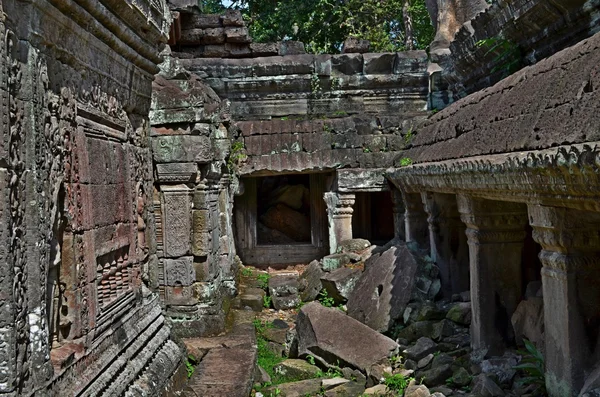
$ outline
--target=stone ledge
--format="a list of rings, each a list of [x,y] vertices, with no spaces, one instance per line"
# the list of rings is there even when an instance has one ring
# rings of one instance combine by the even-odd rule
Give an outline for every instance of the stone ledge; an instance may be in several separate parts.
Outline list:
[[[600,212],[600,173],[600,141],[592,143],[560,147],[555,149],[474,157],[456,160],[419,164],[388,171],[386,176],[395,186],[408,193],[416,193],[424,191],[447,193],[463,193],[476,197],[522,202],[534,202],[552,206],[564,206]]]

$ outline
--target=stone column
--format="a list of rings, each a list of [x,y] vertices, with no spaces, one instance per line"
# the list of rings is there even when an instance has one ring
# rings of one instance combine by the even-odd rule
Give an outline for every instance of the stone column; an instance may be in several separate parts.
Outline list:
[[[457,202],[462,221],[466,224],[470,262],[472,314],[471,339],[473,349],[488,349],[489,354],[500,355],[507,343],[514,337],[510,319],[522,297],[521,259],[526,235],[527,214],[525,205],[521,204],[478,199],[462,195],[457,195]]]
[[[600,259],[600,214],[564,208],[549,207],[538,205],[528,205],[530,223],[533,228],[533,239],[543,247],[539,256],[543,266],[542,273],[545,325],[545,341],[546,383],[549,396],[576,396],[583,385],[585,369],[592,365],[594,348],[592,340],[598,338],[600,323],[600,274],[598,270]]]
[[[425,210],[428,215],[430,249],[431,257],[436,263],[440,270],[440,275],[444,297],[451,298],[452,294],[463,292],[469,289],[469,260],[467,238],[465,232],[465,226],[461,221],[457,206],[455,195],[426,192],[421,194]]]
[[[323,194],[327,206],[330,253],[335,253],[339,243],[345,240],[352,239],[352,222],[353,206],[355,202],[355,195],[347,193],[327,192]]]
[[[394,228],[394,237],[405,241],[406,236],[405,231],[405,211],[404,203],[402,198],[402,194],[397,188],[391,187],[391,197],[393,206]]]
[[[421,248],[426,249],[429,245],[429,235],[428,230],[427,215],[424,210],[420,194],[418,193],[408,193],[402,192],[402,197],[404,202],[405,210],[404,221],[405,219],[405,236],[406,242],[416,244]]]

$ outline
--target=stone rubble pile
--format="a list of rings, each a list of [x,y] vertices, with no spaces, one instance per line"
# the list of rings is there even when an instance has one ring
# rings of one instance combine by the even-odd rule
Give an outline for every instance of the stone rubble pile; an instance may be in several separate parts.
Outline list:
[[[541,396],[535,384],[521,385],[522,376],[515,367],[522,361],[522,355],[508,351],[501,357],[486,357],[487,351],[472,351],[470,345],[471,304],[469,291],[454,295],[451,300],[441,299],[439,271],[429,258],[410,250],[404,242],[394,240],[384,246],[374,247],[366,240],[355,239],[340,243],[338,253],[310,263],[299,276],[297,272],[274,272],[268,282],[268,290],[275,310],[300,306],[294,325],[292,315],[287,323],[279,320],[277,327],[263,331],[269,349],[285,360],[275,366],[273,370],[295,381],[263,387],[272,381],[263,368],[258,367],[255,378],[256,396],[361,396],[365,395],[418,397],[425,396],[466,396],[470,397]],[[515,327],[517,336],[535,337],[533,327]],[[540,292],[531,284],[528,300],[534,300]],[[394,378],[405,382],[402,388],[395,387]]]

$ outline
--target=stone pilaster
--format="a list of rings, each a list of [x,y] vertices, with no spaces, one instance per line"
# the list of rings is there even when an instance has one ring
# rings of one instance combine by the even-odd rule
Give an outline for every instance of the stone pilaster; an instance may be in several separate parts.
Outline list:
[[[534,240],[543,247],[539,256],[543,266],[542,273],[545,325],[545,335],[546,385],[550,396],[576,396],[583,385],[585,370],[591,366],[597,342],[600,323],[600,276],[598,272],[600,245],[600,214],[564,208],[548,207],[530,204],[528,208]]]
[[[430,251],[430,255],[440,269],[440,276],[442,284],[442,291],[445,297],[449,298],[454,294],[469,290],[469,262],[467,238],[465,232],[465,226],[461,221],[457,206],[455,195],[425,192],[421,194],[424,207],[428,215]]]
[[[393,204],[394,237],[405,241],[406,234],[405,233],[405,211],[404,203],[402,198],[402,194],[397,188],[392,188],[391,190],[392,206]]]
[[[521,258],[526,234],[527,214],[525,205],[514,203],[477,199],[463,195],[457,195],[457,202],[462,221],[466,224],[469,249],[471,283],[472,323],[471,327],[472,345],[473,349],[488,349],[489,354],[501,354],[505,346],[514,337],[510,320],[522,296]]]
[[[325,192],[324,197],[327,206],[329,233],[330,252],[335,254],[339,243],[345,240],[352,239],[352,222],[353,206],[355,202],[355,195],[347,193]]]
[[[405,210],[404,221],[405,219],[405,238],[407,243],[416,243],[421,248],[427,248],[429,244],[429,237],[428,230],[427,215],[423,209],[423,206],[420,194],[416,193],[412,194],[402,192],[402,197],[404,202]]]

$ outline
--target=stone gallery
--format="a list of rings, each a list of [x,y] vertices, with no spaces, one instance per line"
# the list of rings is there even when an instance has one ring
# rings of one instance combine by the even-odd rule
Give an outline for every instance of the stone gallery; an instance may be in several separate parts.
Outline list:
[[[253,42],[240,10],[206,15],[196,0],[0,0],[0,267],[0,396],[257,396],[600,396],[600,96],[600,0],[441,0],[426,2],[437,32],[428,51],[369,52],[369,41],[349,37],[339,54],[310,54],[301,41]],[[492,38],[511,50],[519,68],[507,68],[504,57],[481,43]]]

